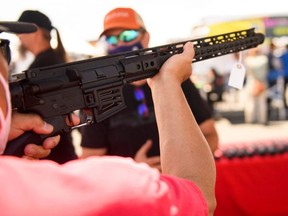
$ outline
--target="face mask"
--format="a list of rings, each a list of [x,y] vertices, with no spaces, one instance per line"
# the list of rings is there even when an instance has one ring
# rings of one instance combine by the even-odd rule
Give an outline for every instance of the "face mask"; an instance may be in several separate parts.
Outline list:
[[[112,50],[108,50],[108,53],[109,55],[122,53],[123,52],[132,51],[136,50],[143,49],[143,47],[141,43],[139,42],[136,43],[129,46],[120,46]]]

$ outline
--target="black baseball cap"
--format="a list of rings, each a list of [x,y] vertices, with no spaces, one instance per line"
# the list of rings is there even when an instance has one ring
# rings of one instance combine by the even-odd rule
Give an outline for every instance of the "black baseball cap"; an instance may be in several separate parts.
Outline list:
[[[20,16],[18,20],[20,22],[24,22],[33,23],[37,25],[38,27],[43,28],[49,31],[50,31],[54,28],[52,25],[51,21],[46,15],[41,12],[37,10],[25,10]]]
[[[0,33],[4,32],[11,33],[19,34],[26,33],[31,33],[36,31],[37,30],[37,26],[35,24],[23,22],[14,22],[0,21]]]

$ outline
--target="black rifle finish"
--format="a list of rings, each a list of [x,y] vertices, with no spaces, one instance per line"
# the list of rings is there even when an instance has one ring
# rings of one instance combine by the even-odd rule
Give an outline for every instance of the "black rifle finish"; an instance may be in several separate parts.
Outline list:
[[[125,108],[125,102],[122,93],[122,89],[124,84],[154,76],[168,58],[176,54],[182,53],[184,44],[189,41],[185,41],[176,43],[145,49],[113,55],[45,67],[30,69],[16,75],[17,80],[9,84],[12,102],[12,107],[20,112],[25,113],[33,112],[38,114],[46,121],[54,126],[54,131],[50,136],[69,131],[75,127],[67,126],[65,117],[76,110],[87,109],[92,110],[92,118],[82,125],[92,124],[95,122],[99,122],[111,116]],[[245,30],[192,40],[188,40],[194,44],[195,54],[194,58],[192,62],[197,62],[212,58],[229,54],[256,47],[264,42],[264,35],[260,33],[255,33],[253,28]],[[34,143],[41,144],[43,139],[48,135],[37,135],[32,132],[27,132],[8,145],[5,150],[4,154],[22,156],[24,148],[28,143]]]

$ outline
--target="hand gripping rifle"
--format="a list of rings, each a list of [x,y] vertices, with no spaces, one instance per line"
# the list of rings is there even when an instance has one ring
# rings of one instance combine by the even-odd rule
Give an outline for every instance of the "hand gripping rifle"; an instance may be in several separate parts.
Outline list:
[[[183,52],[183,47],[186,41],[176,43],[145,49],[113,55],[95,58],[52,66],[30,69],[16,75],[17,80],[9,84],[10,88],[12,103],[12,107],[23,113],[34,112],[39,114],[46,121],[54,126],[54,131],[50,136],[69,131],[76,127],[69,127],[66,123],[66,116],[71,114],[74,110],[88,109],[92,110],[92,118],[88,119],[77,127],[101,121],[111,116],[125,108],[125,102],[123,97],[122,90],[124,84],[154,76],[169,57]],[[192,62],[197,62],[212,58],[229,54],[256,47],[264,41],[264,35],[260,33],[255,33],[253,28],[245,30],[208,37],[198,39],[190,40],[194,45],[195,55]],[[22,156],[24,148],[28,143],[34,143],[41,144],[43,140],[48,135],[37,135],[32,132],[26,132],[26,133],[9,143],[6,148],[4,154]]]

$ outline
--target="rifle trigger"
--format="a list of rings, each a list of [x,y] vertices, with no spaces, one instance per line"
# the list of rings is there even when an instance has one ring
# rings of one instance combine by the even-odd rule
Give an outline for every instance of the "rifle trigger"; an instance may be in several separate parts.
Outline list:
[[[88,125],[90,125],[94,123],[94,122],[91,116],[88,115],[86,121],[84,123],[71,127],[72,130],[78,128]]]

